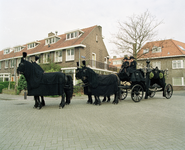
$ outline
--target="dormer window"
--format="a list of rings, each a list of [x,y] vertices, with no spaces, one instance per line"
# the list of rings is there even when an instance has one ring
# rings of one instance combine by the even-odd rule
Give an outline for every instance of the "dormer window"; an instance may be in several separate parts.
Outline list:
[[[149,48],[145,49],[143,51],[144,54],[149,52]]]
[[[179,47],[180,48],[185,51],[185,48],[181,47],[183,46],[178,45]]]
[[[18,52],[22,50],[22,48],[23,50],[25,46],[18,46],[14,47],[14,52]]]
[[[53,37],[49,37],[45,39],[45,45],[52,44],[56,43],[60,38],[57,36],[51,36]]]
[[[85,33],[81,30],[80,29],[72,31],[66,33],[66,39],[68,40],[80,37],[82,34],[83,33]]]
[[[4,49],[4,55],[7,54],[8,54],[13,50],[10,48],[6,48],[8,49]]]
[[[152,53],[156,53],[161,52],[161,47],[154,46],[152,49]]]
[[[34,48],[39,45],[39,42],[31,42],[33,43],[28,43],[27,45],[27,49],[31,49]]]

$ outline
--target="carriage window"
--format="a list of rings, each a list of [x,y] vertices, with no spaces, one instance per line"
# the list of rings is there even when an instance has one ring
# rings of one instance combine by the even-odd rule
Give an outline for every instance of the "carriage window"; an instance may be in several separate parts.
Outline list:
[[[55,54],[55,62],[62,62],[62,51],[56,51]]]
[[[74,60],[74,49],[67,49],[66,54],[66,61]]]
[[[184,62],[183,64],[183,60],[173,60],[172,63],[172,68],[174,69],[183,68]]]

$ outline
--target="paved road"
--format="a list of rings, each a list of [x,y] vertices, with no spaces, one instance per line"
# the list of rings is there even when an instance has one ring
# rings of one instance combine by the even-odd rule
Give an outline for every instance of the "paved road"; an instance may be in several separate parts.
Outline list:
[[[72,103],[63,109],[58,108],[60,98],[45,98],[46,102],[46,106],[42,110],[33,109],[34,102],[32,97],[28,97],[27,101],[21,96],[0,94],[0,150],[7,150],[69,150],[120,150],[124,149],[133,150],[185,150],[185,98],[184,91],[180,92],[175,92],[171,99],[166,99],[162,97],[162,93],[157,93],[154,98],[142,101],[138,103],[134,103],[129,96],[123,101],[121,101],[117,106],[110,103],[104,103],[100,106],[97,106],[86,104],[86,96],[77,97],[73,98]]]

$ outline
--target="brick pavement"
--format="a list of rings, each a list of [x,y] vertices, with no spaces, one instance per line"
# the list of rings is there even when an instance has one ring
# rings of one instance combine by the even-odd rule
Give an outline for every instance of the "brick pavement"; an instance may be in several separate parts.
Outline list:
[[[86,96],[77,97],[73,98],[72,102],[69,106],[65,106],[64,109],[59,109],[60,98],[45,98],[46,102],[46,106],[40,110],[33,109],[34,102],[32,97],[28,97],[27,101],[21,96],[0,94],[0,149],[3,150],[80,150],[119,150],[123,149],[136,150],[185,150],[185,96],[182,91],[174,94],[171,99],[162,98],[162,93],[157,93],[154,98],[142,101],[138,103],[134,103],[129,96],[123,101],[121,101],[117,106],[110,103],[104,103],[100,106],[97,106],[86,104]]]

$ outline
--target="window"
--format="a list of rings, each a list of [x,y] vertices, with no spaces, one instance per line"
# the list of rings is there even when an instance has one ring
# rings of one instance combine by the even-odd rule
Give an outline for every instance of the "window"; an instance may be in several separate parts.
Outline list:
[[[62,50],[60,51],[56,51],[55,54],[55,62],[62,62]]]
[[[185,78],[183,77],[174,77],[172,78],[173,84],[173,86],[185,86]]]
[[[49,63],[50,57],[50,53],[44,53],[43,56],[43,63]]]
[[[0,70],[1,68],[1,61],[0,63]]]
[[[122,64],[122,60],[116,60],[118,61],[113,61],[113,65]]]
[[[17,67],[18,67],[21,61],[21,58],[17,59]]]
[[[14,59],[10,60],[10,67],[13,68],[14,66]]]
[[[143,49],[143,53],[148,53],[149,51],[148,47],[147,49]]]
[[[9,66],[9,60],[5,60],[5,68],[8,68]]]
[[[5,49],[4,52],[4,54],[8,54],[10,51],[10,49]]]
[[[14,47],[14,52],[18,52],[22,50],[24,47],[25,46],[16,46],[18,47]]]
[[[161,69],[161,61],[155,61],[157,62],[152,62],[152,67],[154,68],[158,67],[158,69]]]
[[[66,61],[73,60],[74,60],[74,49],[67,49],[66,54]]]
[[[156,53],[161,52],[161,47],[157,47],[155,45],[152,49],[152,53]]]
[[[183,46],[178,45],[181,49],[185,51],[185,48],[181,47]]]
[[[81,36],[83,32],[84,31],[78,30],[77,31],[73,31],[66,33],[66,38],[67,40],[77,38]]]
[[[36,48],[34,47],[38,46],[39,42],[35,42],[27,44],[27,48],[29,49]]]
[[[172,69],[176,69],[185,67],[184,64],[183,60],[173,60],[172,63]]]
[[[45,41],[45,45],[52,44],[56,43],[60,38],[55,36],[56,37],[47,38]]]
[[[96,41],[98,44],[98,35],[96,35]]]

